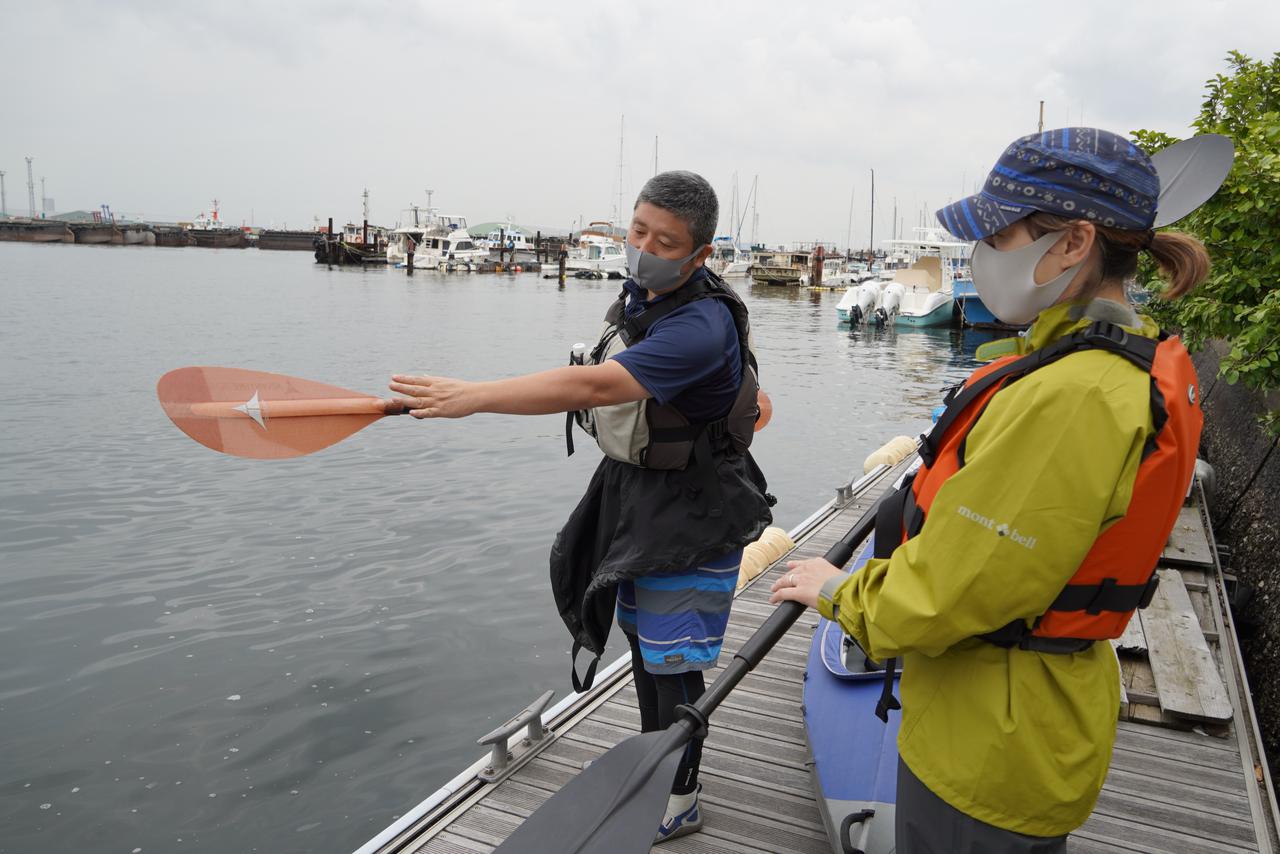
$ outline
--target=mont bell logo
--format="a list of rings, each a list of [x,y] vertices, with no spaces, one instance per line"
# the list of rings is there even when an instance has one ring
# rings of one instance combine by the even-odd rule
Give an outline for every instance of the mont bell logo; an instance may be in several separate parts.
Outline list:
[[[991,518],[978,513],[962,505],[957,508],[959,515],[992,531],[999,537],[1007,539],[1030,550],[1034,549],[1037,541],[1036,537],[1025,534],[1005,523],[998,523]]]

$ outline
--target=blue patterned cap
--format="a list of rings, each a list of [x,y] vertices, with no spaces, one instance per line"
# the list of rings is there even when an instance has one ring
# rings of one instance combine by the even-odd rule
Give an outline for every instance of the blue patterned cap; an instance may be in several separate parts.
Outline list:
[[[950,233],[966,240],[981,240],[1038,211],[1092,222],[1103,226],[1144,231],[1152,228],[1161,183],[1148,155],[1124,137],[1096,128],[1073,127],[1052,130],[1021,137],[1008,146],[988,176],[981,192],[938,210],[935,216]]]

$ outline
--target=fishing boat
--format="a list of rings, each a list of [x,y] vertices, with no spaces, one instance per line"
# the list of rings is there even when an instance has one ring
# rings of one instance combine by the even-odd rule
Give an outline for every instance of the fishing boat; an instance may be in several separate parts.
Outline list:
[[[873,280],[867,280],[848,288],[836,308],[837,317],[840,322],[848,322],[854,324],[864,323],[870,320],[881,296],[881,287]]]
[[[508,220],[505,226],[489,230],[484,237],[477,240],[477,244],[482,246],[491,251],[499,250],[514,251],[525,253],[534,253],[537,249],[535,242],[523,231]]]
[[[761,284],[781,286],[798,285],[808,285],[809,281],[811,261],[811,253],[806,250],[789,250],[767,251],[755,253],[750,275],[753,281]]]
[[[970,252],[970,243],[957,241],[939,227],[917,227],[914,239],[887,240],[890,262],[885,267],[892,269],[893,281],[903,286],[900,308],[894,320],[895,325],[918,327],[946,326],[952,324],[955,311],[953,292],[953,280],[967,262]]]

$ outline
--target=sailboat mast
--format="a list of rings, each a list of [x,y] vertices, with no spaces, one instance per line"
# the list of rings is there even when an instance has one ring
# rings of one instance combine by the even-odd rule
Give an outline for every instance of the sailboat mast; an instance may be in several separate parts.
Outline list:
[[[870,235],[869,240],[872,257],[874,260],[874,222],[875,200],[874,169],[870,169],[871,177],[871,192],[870,215]]]
[[[855,195],[855,189],[851,189],[851,193],[846,238],[846,251],[851,253],[851,242],[852,224]]]
[[[625,113],[620,117],[620,132],[619,155],[618,195],[615,220],[615,224],[620,224],[623,217],[623,172],[624,168],[623,161],[624,141]]]
[[[658,172],[658,137],[659,136],[655,135],[654,146],[654,175],[656,176]]]

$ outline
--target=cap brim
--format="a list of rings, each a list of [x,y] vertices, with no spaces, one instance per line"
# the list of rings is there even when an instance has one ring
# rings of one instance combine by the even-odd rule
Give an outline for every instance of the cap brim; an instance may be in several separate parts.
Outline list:
[[[1033,213],[1034,209],[1028,206],[1018,206],[996,201],[979,193],[939,209],[936,213],[937,219],[948,232],[964,240],[977,241],[990,236]]]

